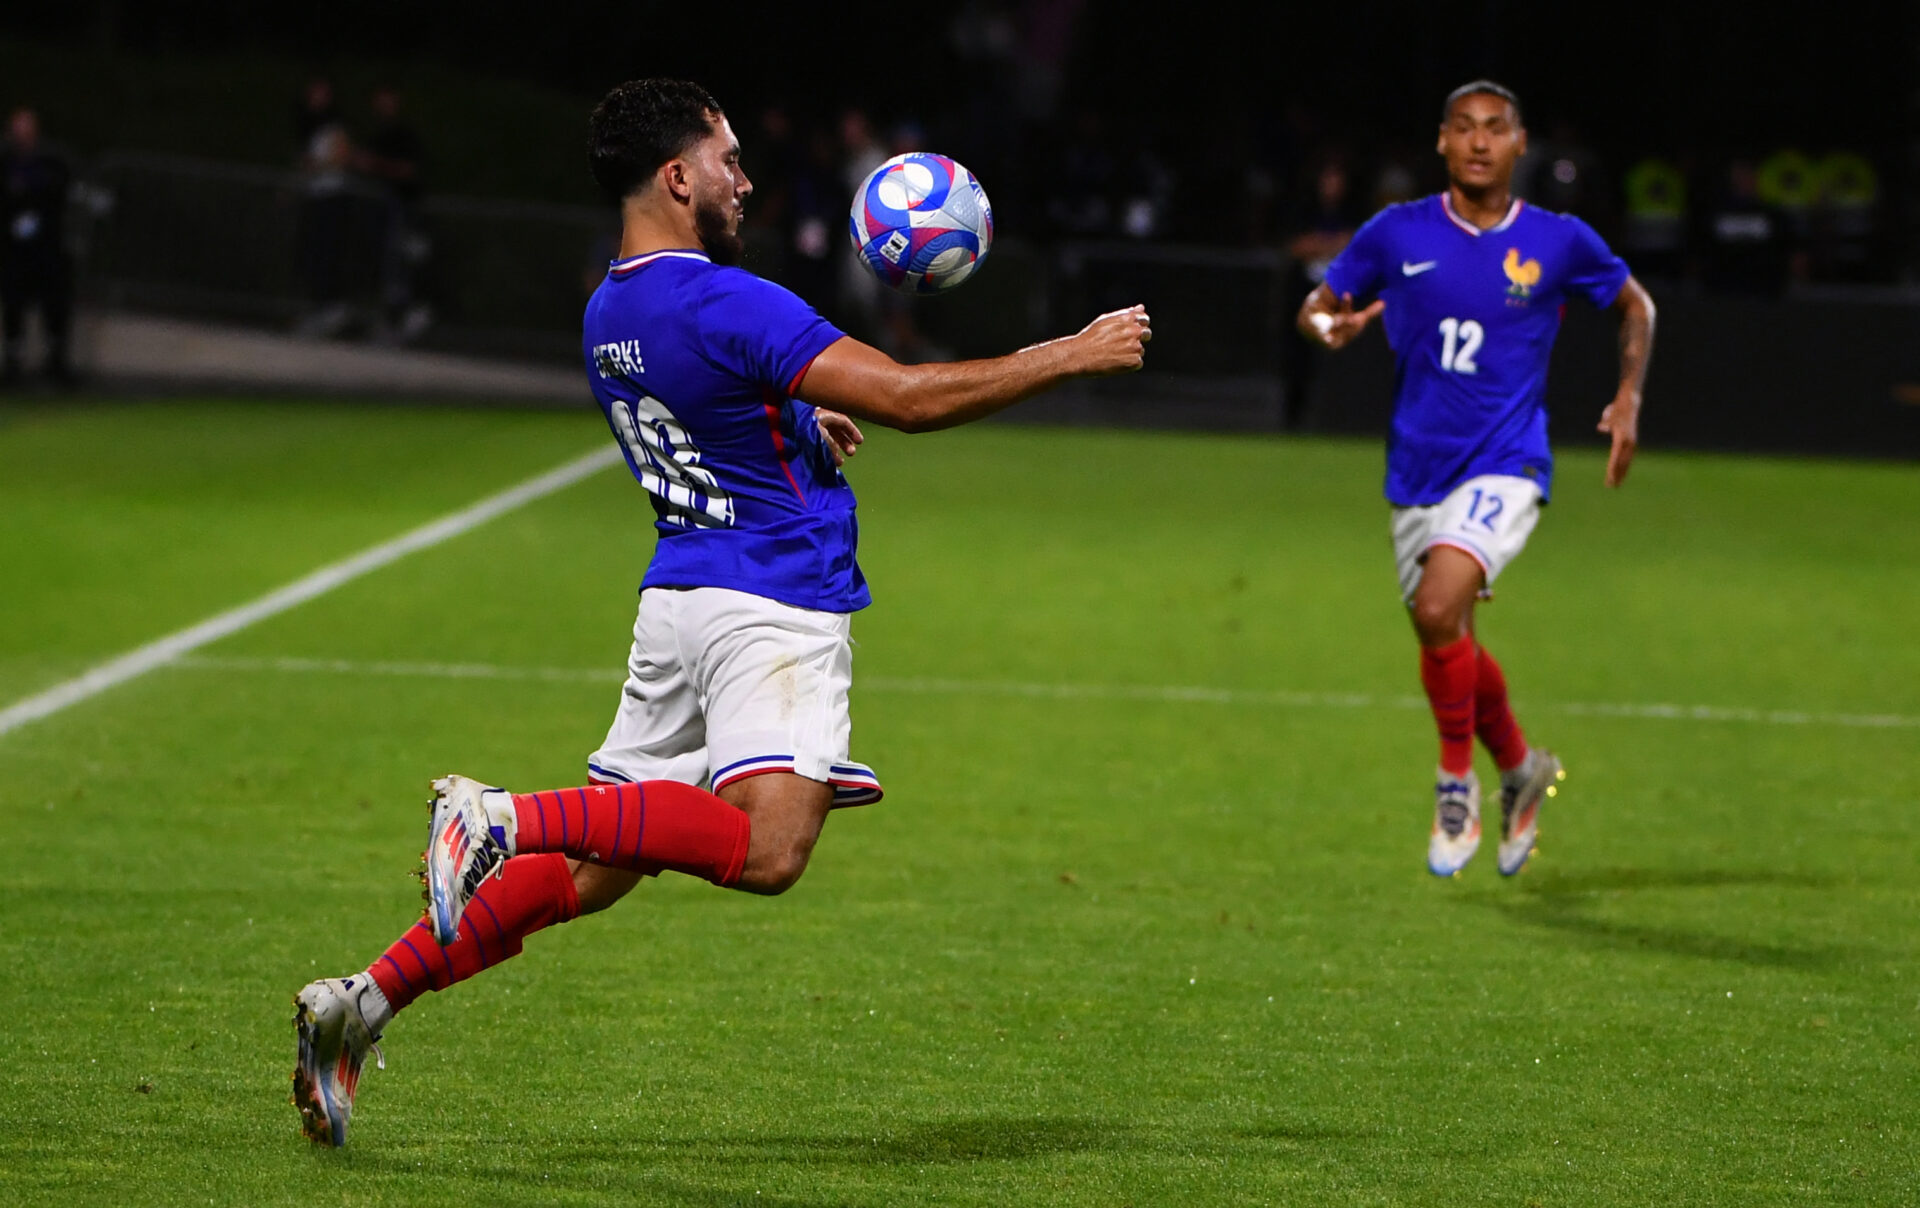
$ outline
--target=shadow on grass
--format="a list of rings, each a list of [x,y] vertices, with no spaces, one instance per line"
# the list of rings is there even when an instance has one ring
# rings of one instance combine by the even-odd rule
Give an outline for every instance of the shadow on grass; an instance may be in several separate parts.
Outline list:
[[[1135,1135],[1131,1126],[1081,1118],[980,1116],[925,1122],[904,1122],[853,1135],[750,1134],[725,1137],[707,1135],[659,1139],[648,1143],[653,1149],[702,1158],[772,1162],[825,1162],[875,1166],[1018,1160],[1059,1153],[1111,1150],[1127,1146]]]
[[[1084,1118],[980,1116],[875,1126],[856,1134],[740,1133],[729,1135],[704,1134],[645,1138],[608,1136],[588,1143],[577,1137],[541,1149],[537,1163],[489,1163],[470,1173],[512,1203],[511,1185],[546,1194],[613,1191],[647,1202],[708,1206],[750,1204],[757,1208],[881,1205],[894,1201],[883,1191],[850,1194],[843,1190],[824,1190],[820,1197],[764,1194],[753,1187],[752,1168],[772,1165],[813,1168],[830,1182],[838,1172],[866,1171],[884,1183],[922,1175],[926,1166],[1026,1160],[1060,1154],[1130,1148],[1138,1138],[1134,1126]],[[354,1164],[363,1169],[413,1173],[417,1164],[406,1159],[360,1152]],[[717,1168],[739,1172],[722,1186],[701,1183],[688,1172]],[[872,1184],[875,1179],[857,1175],[853,1181]]]
[[[1518,897],[1509,892],[1491,891],[1471,895],[1463,900],[1493,910],[1515,922],[1555,930],[1600,946],[1629,951],[1646,951],[1777,968],[1820,970],[1844,963],[1856,954],[1841,945],[1799,945],[1732,937],[1683,928],[1642,924],[1597,916],[1592,910],[1598,903],[1628,900],[1638,891],[1770,887],[1826,889],[1834,879],[1798,873],[1753,870],[1604,868],[1579,871],[1542,871],[1523,880]]]
[[[697,1206],[751,1205],[755,1208],[875,1208],[900,1202],[902,1186],[936,1188],[970,1164],[1013,1163],[997,1178],[1023,1178],[1019,1164],[1065,1154],[1153,1152],[1191,1157],[1268,1160],[1293,1149],[1310,1150],[1374,1135],[1377,1130],[1300,1122],[1277,1122],[1219,1131],[1164,1130],[1092,1118],[985,1115],[928,1121],[902,1121],[850,1134],[784,1132],[571,1138],[520,1153],[519,1160],[485,1162],[461,1175],[489,1188],[492,1202],[516,1202],[517,1196],[618,1195],[639,1202]],[[356,1165],[366,1170],[417,1174],[417,1161],[362,1152]],[[758,1181],[790,1182],[797,1174],[819,1185],[819,1192],[777,1193],[755,1187]]]

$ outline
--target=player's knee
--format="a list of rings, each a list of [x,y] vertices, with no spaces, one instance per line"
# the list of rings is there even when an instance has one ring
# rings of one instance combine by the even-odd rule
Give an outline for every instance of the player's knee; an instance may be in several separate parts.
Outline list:
[[[794,844],[751,854],[740,882],[740,887],[754,893],[777,897],[797,883],[805,871],[810,858],[810,848]]]
[[[1444,645],[1464,635],[1464,613],[1450,600],[1436,596],[1416,595],[1411,608],[1412,623],[1424,645]]]

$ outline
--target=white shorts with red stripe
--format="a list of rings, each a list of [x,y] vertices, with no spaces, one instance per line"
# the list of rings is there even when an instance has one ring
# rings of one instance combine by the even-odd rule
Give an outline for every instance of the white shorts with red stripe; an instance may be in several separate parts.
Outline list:
[[[1474,558],[1486,573],[1482,596],[1491,596],[1491,586],[1503,569],[1522,551],[1540,516],[1542,493],[1538,483],[1524,477],[1490,475],[1469,479],[1436,505],[1392,508],[1392,535],[1402,599],[1410,604],[1420,581],[1429,550],[1441,545],[1457,548]]]
[[[850,615],[800,608],[731,589],[701,587],[680,589],[651,588],[642,592],[621,702],[604,744],[588,759],[591,778],[605,782],[665,779],[719,789],[754,775],[783,771],[833,785],[835,808],[878,802],[884,793],[872,769],[848,759],[851,729],[848,699],[851,681]]]

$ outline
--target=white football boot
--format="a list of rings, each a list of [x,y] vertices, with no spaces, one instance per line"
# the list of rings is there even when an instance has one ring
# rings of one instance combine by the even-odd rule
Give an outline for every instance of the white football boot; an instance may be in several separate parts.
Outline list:
[[[455,941],[462,912],[487,876],[497,874],[511,855],[516,822],[509,792],[480,783],[464,776],[451,774],[431,782],[435,795],[430,804],[430,826],[424,872],[428,901],[427,917],[436,941],[444,947]]]
[[[385,998],[372,978],[364,973],[344,978],[318,980],[303,988],[295,997],[298,1052],[291,1102],[301,1111],[301,1132],[314,1144],[344,1146],[364,1058],[371,1049],[379,1068],[384,1068],[384,1057],[378,1046],[379,1034],[392,1015]]]
[[[1558,785],[1566,775],[1561,763],[1550,751],[1534,747],[1518,767],[1501,773],[1502,839],[1496,856],[1501,875],[1514,876],[1526,864],[1536,845],[1539,811],[1544,799],[1557,795]]]
[[[1457,875],[1476,852],[1481,836],[1480,809],[1481,795],[1477,777],[1470,771],[1463,776],[1456,776],[1442,769],[1437,773],[1435,817],[1430,838],[1428,861],[1429,870],[1436,876],[1448,877]]]

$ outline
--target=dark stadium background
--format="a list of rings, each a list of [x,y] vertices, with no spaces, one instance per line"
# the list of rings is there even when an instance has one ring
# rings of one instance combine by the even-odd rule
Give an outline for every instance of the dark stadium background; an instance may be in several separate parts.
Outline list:
[[[1920,292],[1920,5],[1873,2],[1815,16],[1736,4],[1182,5],[1169,10],[1071,0],[896,4],[706,6],[614,3],[294,6],[97,2],[11,7],[0,26],[0,101],[39,109],[47,137],[74,157],[96,207],[76,223],[83,311],[154,314],[285,331],[312,305],[299,268],[293,106],[312,79],[332,81],[349,134],[362,137],[374,87],[396,86],[427,153],[422,228],[434,249],[418,280],[435,319],[418,342],[445,351],[566,362],[579,301],[610,236],[579,160],[584,112],[608,85],[641,73],[681,74],[704,81],[729,108],[759,186],[750,266],[793,287],[845,325],[909,358],[980,354],[1053,333],[1089,307],[1143,298],[1162,321],[1152,367],[1138,382],[1054,398],[1026,414],[1051,420],[1376,432],[1384,419],[1387,361],[1379,342],[1323,365],[1302,352],[1288,328],[1292,304],[1308,285],[1290,251],[1322,166],[1336,161],[1351,181],[1353,221],[1379,203],[1378,180],[1426,191],[1441,184],[1428,142],[1441,96],[1464,79],[1489,74],[1519,90],[1541,158],[1534,174],[1576,164],[1580,179],[1544,202],[1582,214],[1615,243],[1654,288],[1666,319],[1646,422],[1656,444],[1920,453]],[[846,293],[832,179],[822,259],[796,256],[796,170],[816,137],[839,146],[856,110],[879,146],[942,149],[975,169],[995,201],[1000,241],[991,270],[958,295],[917,303],[907,318]],[[1853,240],[1833,254],[1830,223],[1816,205],[1760,269],[1715,265],[1707,233],[1730,204],[1729,174],[1790,150],[1860,157],[1878,177]],[[1563,340],[1553,399],[1560,439],[1583,440],[1611,374],[1611,323],[1575,311]],[[1656,159],[1687,181],[1686,249],[1655,257],[1633,247],[1626,177]],[[364,232],[343,270],[361,300],[375,290],[377,235]],[[95,376],[125,379],[110,357]]]
[[[788,5],[5,0],[0,29],[0,296],[29,237],[77,289],[73,374],[48,373],[36,336],[0,401],[0,1205],[1029,1205],[1920,1205],[1920,641],[1920,3],[1244,3],[1003,0]],[[853,756],[885,776],[887,802],[836,814],[801,886],[774,901],[668,874],[613,910],[538,934],[515,960],[407,1010],[364,1079],[346,1150],[311,1153],[289,1104],[290,998],[307,979],[359,969],[417,917],[425,780],[453,769],[522,789],[575,784],[619,694],[654,515],[586,389],[579,320],[619,238],[582,165],[587,111],[612,83],[647,73],[693,76],[719,95],[746,143],[748,264],[907,359],[993,353],[1076,329],[1106,305],[1146,302],[1155,328],[1143,373],[1055,391],[978,425],[918,436],[875,429],[849,469],[874,605],[854,619]],[[1447,91],[1488,73],[1527,100],[1534,198],[1592,221],[1646,282],[1660,313],[1636,461],[1625,490],[1608,489],[1595,422],[1619,374],[1613,315],[1570,308],[1550,372],[1554,501],[1474,628],[1498,655],[1527,733],[1569,772],[1523,876],[1501,877],[1489,848],[1456,880],[1427,872],[1434,722],[1395,578],[1380,474],[1393,368],[1379,336],[1322,359],[1292,331],[1316,259],[1388,198],[1439,187],[1432,133]],[[979,174],[999,213],[992,258],[951,296],[883,295],[848,254],[847,202],[867,163],[906,144],[952,154]],[[21,107],[39,115],[38,173],[65,224],[18,220]]]

